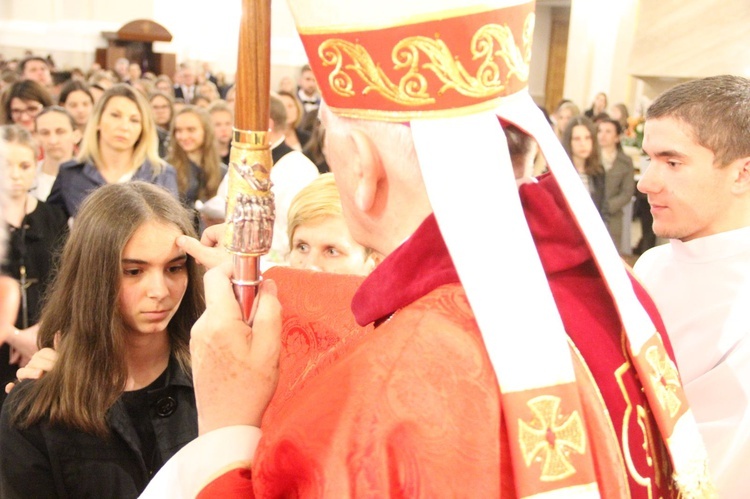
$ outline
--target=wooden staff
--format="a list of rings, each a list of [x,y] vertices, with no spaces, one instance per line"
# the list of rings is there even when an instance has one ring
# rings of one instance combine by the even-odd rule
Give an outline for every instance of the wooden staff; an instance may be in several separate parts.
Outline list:
[[[243,318],[248,324],[252,323],[253,304],[261,279],[259,262],[261,256],[270,250],[275,216],[275,210],[270,178],[272,159],[268,137],[270,97],[270,0],[242,0],[242,15],[240,31],[236,83],[235,117],[230,161],[224,246],[233,255],[234,269],[233,285],[236,296],[242,309]]]

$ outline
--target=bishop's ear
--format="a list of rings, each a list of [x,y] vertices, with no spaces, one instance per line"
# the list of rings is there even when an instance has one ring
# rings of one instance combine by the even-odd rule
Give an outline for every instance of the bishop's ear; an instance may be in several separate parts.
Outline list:
[[[732,165],[736,170],[736,176],[734,182],[733,189],[737,192],[750,194],[750,157],[743,157],[745,158],[740,158],[734,161]]]
[[[367,212],[371,210],[375,204],[378,189],[380,182],[383,178],[384,172],[382,161],[377,147],[368,134],[360,129],[353,129],[350,136],[352,141],[355,157],[352,161],[356,176],[355,202],[358,209],[363,212]]]

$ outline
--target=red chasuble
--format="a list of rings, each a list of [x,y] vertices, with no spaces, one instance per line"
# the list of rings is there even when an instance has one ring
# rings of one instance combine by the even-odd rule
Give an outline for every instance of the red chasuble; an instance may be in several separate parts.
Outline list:
[[[284,310],[283,348],[280,384],[262,423],[263,434],[251,470],[230,471],[206,486],[199,497],[516,497],[498,386],[484,344],[435,221],[432,215],[357,288],[361,278],[279,269],[265,274],[277,281]],[[602,497],[672,497],[669,462],[640,383],[626,353],[625,338],[617,312],[586,245],[552,177],[543,177],[538,184],[522,185],[520,193],[532,232],[569,337],[583,400],[588,439],[593,457]],[[664,327],[646,293],[634,282],[635,290],[661,332]],[[545,459],[554,447],[543,447],[530,461]],[[549,414],[564,426],[562,415]],[[668,351],[673,356],[666,336],[661,334]],[[511,304],[498,303],[498,313]],[[522,328],[507,334],[525,334]]]

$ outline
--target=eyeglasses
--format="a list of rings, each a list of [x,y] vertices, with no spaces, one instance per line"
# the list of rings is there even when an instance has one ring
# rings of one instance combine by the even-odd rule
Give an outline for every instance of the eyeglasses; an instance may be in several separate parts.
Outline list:
[[[19,108],[11,108],[11,117],[14,119],[19,119],[23,114],[27,114],[29,117],[34,118],[44,108],[41,106],[29,106],[23,109]]]

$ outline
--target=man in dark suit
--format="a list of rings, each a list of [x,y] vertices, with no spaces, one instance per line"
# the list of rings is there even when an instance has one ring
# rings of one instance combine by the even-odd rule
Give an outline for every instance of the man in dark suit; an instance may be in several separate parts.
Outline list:
[[[180,71],[182,83],[178,85],[175,85],[175,99],[182,99],[186,104],[190,104],[197,93],[196,78],[196,73],[193,67],[187,64],[183,64]]]

